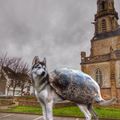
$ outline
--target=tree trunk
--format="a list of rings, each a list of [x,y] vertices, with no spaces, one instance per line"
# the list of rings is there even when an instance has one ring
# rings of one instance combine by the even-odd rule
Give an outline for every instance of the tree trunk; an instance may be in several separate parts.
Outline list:
[[[25,85],[21,86],[21,95],[22,97],[24,87],[24,86]]]
[[[13,98],[15,94],[15,88],[17,87],[13,87]]]
[[[7,87],[7,97],[9,92],[9,87]]]

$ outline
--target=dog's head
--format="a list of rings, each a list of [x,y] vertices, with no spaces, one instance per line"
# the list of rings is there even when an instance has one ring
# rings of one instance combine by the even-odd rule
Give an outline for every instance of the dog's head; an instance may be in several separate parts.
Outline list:
[[[47,76],[47,72],[46,63],[46,58],[45,58],[41,61],[38,56],[35,56],[32,63],[32,70],[31,71],[33,79],[39,78],[43,78]]]

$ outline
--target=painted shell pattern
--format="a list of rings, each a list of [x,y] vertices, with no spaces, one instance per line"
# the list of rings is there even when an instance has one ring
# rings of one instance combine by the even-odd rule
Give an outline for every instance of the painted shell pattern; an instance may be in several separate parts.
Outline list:
[[[97,83],[88,75],[80,71],[64,68],[62,69],[57,69],[53,71],[50,75],[50,84],[56,92],[58,94],[64,99],[69,100],[76,103],[83,104],[91,104],[93,102],[94,98],[100,97],[98,95],[98,89],[99,87]]]

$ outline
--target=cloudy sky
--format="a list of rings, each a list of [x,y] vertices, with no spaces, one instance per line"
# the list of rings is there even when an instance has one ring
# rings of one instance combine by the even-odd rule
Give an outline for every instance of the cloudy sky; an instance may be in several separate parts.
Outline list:
[[[46,57],[47,61],[48,69],[53,69],[59,67],[68,66],[76,69],[80,69],[80,51],[89,51],[90,47],[90,40],[93,36],[94,32],[94,28],[91,23],[94,19],[94,15],[96,12],[96,0],[0,0],[0,54],[3,54],[7,52],[9,56],[21,57],[30,64],[31,64],[33,57],[36,55],[40,56],[40,58]],[[117,10],[120,14],[120,0],[115,0]]]

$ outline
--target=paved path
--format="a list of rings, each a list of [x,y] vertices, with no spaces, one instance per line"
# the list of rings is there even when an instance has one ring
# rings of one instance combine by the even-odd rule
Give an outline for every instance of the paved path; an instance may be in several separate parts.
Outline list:
[[[36,115],[20,114],[16,114],[12,113],[14,114],[8,113],[0,113],[0,120],[43,120],[42,116]],[[65,118],[55,117],[55,119],[53,120],[82,120],[84,119],[72,118]]]

